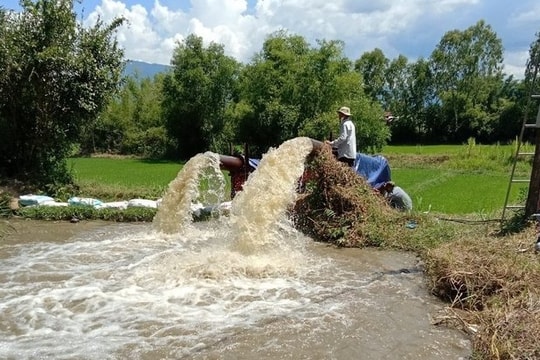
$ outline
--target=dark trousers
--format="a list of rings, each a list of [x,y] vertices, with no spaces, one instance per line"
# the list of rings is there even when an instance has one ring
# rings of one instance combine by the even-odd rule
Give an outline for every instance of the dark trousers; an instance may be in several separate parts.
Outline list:
[[[354,161],[356,160],[344,157],[342,157],[337,160],[344,163],[346,163],[348,166],[353,167],[354,165]]]

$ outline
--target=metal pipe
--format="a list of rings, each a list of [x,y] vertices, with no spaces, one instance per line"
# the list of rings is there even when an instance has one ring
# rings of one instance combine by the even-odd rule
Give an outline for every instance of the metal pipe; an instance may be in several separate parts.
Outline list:
[[[219,155],[220,163],[220,168],[223,169],[230,171],[236,171],[242,169],[244,165],[244,159],[241,157],[232,156],[226,155]]]
[[[220,159],[220,168],[230,171],[237,171],[242,169],[243,167],[249,165],[245,161],[243,157],[232,156],[226,155],[219,155]],[[321,149],[324,145],[324,142],[318,141],[320,140],[310,139],[313,147],[313,151]]]
[[[324,142],[310,138],[313,147],[313,151],[321,149],[324,145]]]

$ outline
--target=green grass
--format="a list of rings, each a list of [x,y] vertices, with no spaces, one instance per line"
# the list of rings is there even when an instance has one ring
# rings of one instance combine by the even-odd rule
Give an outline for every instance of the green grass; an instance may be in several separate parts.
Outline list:
[[[517,144],[499,145],[478,145],[472,140],[468,144],[458,145],[410,146],[386,146],[382,154],[388,156],[392,173],[392,179],[408,193],[413,200],[416,211],[430,211],[449,214],[479,214],[483,216],[497,216],[502,211],[509,183],[513,157]],[[513,184],[510,190],[509,204],[523,204],[527,194],[527,185],[519,184]],[[515,178],[529,179],[531,170],[531,158],[522,158],[516,165]],[[534,152],[534,146],[524,143],[519,151],[526,152]],[[432,161],[422,161],[422,157],[426,159],[445,155],[448,160]],[[406,160],[414,156],[413,162]]]
[[[428,155],[442,155],[456,153],[460,151],[465,145],[428,145],[394,146],[389,145],[384,147],[383,153],[388,155],[393,154]]]
[[[182,168],[184,163],[168,161],[157,161],[127,158],[71,158],[68,165],[72,168],[76,183],[80,188],[80,196],[97,198],[104,201],[122,200],[138,198],[156,199],[162,197],[170,182],[175,179]],[[230,182],[228,172],[224,172],[226,183],[226,194],[229,194]],[[68,198],[74,194],[67,194]],[[206,186],[202,182],[201,187]]]
[[[431,155],[482,154],[494,154],[492,153],[511,155],[515,153],[517,143],[506,144],[486,145],[478,144],[472,139],[467,143],[456,145],[404,145],[396,146],[388,145],[384,147],[382,153],[390,155],[400,154],[421,155]],[[527,143],[522,143],[520,150],[523,151],[534,151],[534,146]]]
[[[118,185],[135,188],[142,187],[165,187],[175,178],[182,167],[181,163],[162,161],[155,161],[136,159],[100,158],[71,158],[68,165],[73,168],[76,182],[94,182],[112,186]]]
[[[509,174],[497,173],[464,173],[459,171],[439,169],[392,169],[392,179],[412,197],[414,206],[417,211],[430,211],[449,214],[477,214],[490,217],[502,210],[509,182]],[[522,202],[518,199],[521,195],[520,188],[527,188],[522,185],[512,187],[509,205]]]
[[[65,201],[70,197],[75,195],[95,198],[105,201],[123,200],[136,198],[155,199],[161,198],[169,183],[175,178],[182,167],[182,163],[126,158],[70,158],[68,165],[72,169],[76,184],[80,187],[78,195],[69,192],[58,197]]]

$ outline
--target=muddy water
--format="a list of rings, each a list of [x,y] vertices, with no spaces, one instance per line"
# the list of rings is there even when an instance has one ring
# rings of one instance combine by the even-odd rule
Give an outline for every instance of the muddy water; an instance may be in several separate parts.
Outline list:
[[[116,224],[96,222],[67,223],[12,221],[13,229],[0,243],[0,359],[348,359],[461,359],[470,355],[470,344],[464,335],[455,330],[432,326],[429,319],[444,305],[429,295],[414,254],[361,249],[336,249],[313,242],[283,223],[278,232],[292,245],[283,249],[248,255],[230,250],[235,240],[224,235],[231,226],[218,220],[194,224],[184,235],[162,235],[149,224]]]
[[[304,158],[312,149],[311,139],[296,137],[267,153],[231,205],[230,214],[207,222],[191,223],[191,202],[206,199],[199,185],[203,181],[217,203],[221,197],[223,181],[215,154],[207,153],[192,158],[171,184],[152,224],[70,223],[14,221],[12,231],[0,243],[0,359],[397,359],[460,359],[470,355],[470,344],[459,331],[431,326],[430,318],[442,305],[428,293],[414,255],[394,252],[353,249],[336,249],[315,243],[295,230],[287,217],[287,209],[295,199],[297,180],[304,170]]]

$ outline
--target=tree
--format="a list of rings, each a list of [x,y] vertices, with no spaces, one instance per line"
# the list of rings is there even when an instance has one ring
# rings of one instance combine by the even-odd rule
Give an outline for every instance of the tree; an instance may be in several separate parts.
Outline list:
[[[429,62],[422,58],[415,62],[407,64],[404,70],[403,77],[395,93],[392,97],[393,101],[388,109],[400,119],[391,123],[392,135],[392,142],[401,143],[419,143],[434,131],[428,125],[432,123],[431,118],[437,107],[434,94],[433,82]]]
[[[340,106],[347,105],[353,108],[355,103],[362,104],[367,98],[361,86],[361,76],[352,69],[352,63],[344,54],[344,42],[319,40],[316,47],[311,47],[303,37],[281,31],[273,34],[266,39],[262,50],[244,70],[241,79],[241,103],[242,117],[238,118],[237,128],[238,140],[253,145],[253,153],[261,155],[271,147],[276,147],[288,139],[299,136],[306,136],[321,140],[329,137],[331,133],[336,133],[339,129],[336,111]],[[370,106],[361,106],[366,112],[359,111],[354,114],[356,119],[372,118],[371,110],[376,108],[378,122],[374,123],[376,129],[388,134],[382,123],[382,109],[369,101]],[[381,139],[377,136],[372,136],[364,142],[359,142],[360,148],[367,148]]]
[[[503,53],[502,42],[490,26],[482,20],[464,31],[455,30],[447,32],[443,37],[431,55],[432,72],[437,91],[437,95],[447,115],[446,121],[438,126],[441,132],[452,134],[454,140],[463,140],[471,134],[483,131],[487,123],[494,120],[490,111],[491,103],[497,99],[494,95],[501,85]]]
[[[92,122],[106,104],[109,97],[118,87],[123,66],[123,54],[114,37],[115,30],[122,24],[122,19],[117,19],[107,26],[100,20],[91,28],[83,28],[76,20],[72,2],[67,0],[25,0],[20,2],[23,9],[20,13],[0,11],[0,175],[41,183],[55,185],[71,182],[71,178],[66,166],[66,159],[84,126]]]
[[[530,100],[532,95],[539,95],[540,85],[539,77],[540,67],[540,33],[537,33],[535,41],[531,44],[529,52],[529,58],[526,65],[525,76],[525,83],[527,84],[528,92],[527,109],[536,108],[538,112],[538,116],[540,116],[540,99],[536,99],[534,106]],[[536,129],[536,147],[532,166],[531,179],[525,210],[525,216],[529,216],[540,211],[540,129]]]
[[[144,78],[140,79],[136,76],[127,76],[118,94],[111,99],[108,105],[93,124],[86,128],[81,140],[81,152],[86,153],[98,152],[122,154],[129,154],[151,158],[159,158],[164,157],[168,149],[169,142],[161,113],[163,74],[158,74],[151,78]]]
[[[387,77],[386,73],[390,62],[381,49],[376,48],[373,51],[362,54],[360,58],[355,61],[355,70],[361,74],[363,78],[363,85],[365,93],[369,95],[373,100],[378,101],[384,106],[386,106],[385,102],[386,98],[385,93],[386,93]]]
[[[163,113],[169,137],[177,142],[176,147],[177,155],[182,159],[188,159],[198,153],[210,150],[217,152],[224,150],[231,139],[223,138],[227,109],[233,104],[239,65],[233,58],[226,56],[222,45],[211,43],[205,48],[202,38],[191,34],[175,48],[172,60],[173,72],[165,76],[163,87]]]
[[[322,113],[332,110],[337,110],[335,105],[352,96],[364,96],[362,89],[358,86],[359,82],[345,86],[343,84],[343,78],[353,78],[357,81],[359,80],[351,70],[351,62],[344,54],[344,43],[340,41],[332,41],[318,40],[318,48],[312,48],[307,55],[305,66],[300,70],[298,84],[300,91],[300,97],[301,105],[300,109],[301,115],[304,119],[311,119]],[[299,125],[302,126],[302,117]]]
[[[252,62],[243,69],[240,81],[240,96],[244,106],[243,116],[238,119],[237,134],[236,140],[250,144],[254,156],[260,156],[267,151],[269,147],[278,147],[283,141],[297,136],[301,120],[308,116],[302,114],[302,108],[306,109],[308,107],[302,90],[302,83],[313,79],[302,76],[306,66],[310,47],[303,37],[295,35],[290,35],[283,31],[279,31],[269,36],[265,41],[262,49],[254,58]]]

